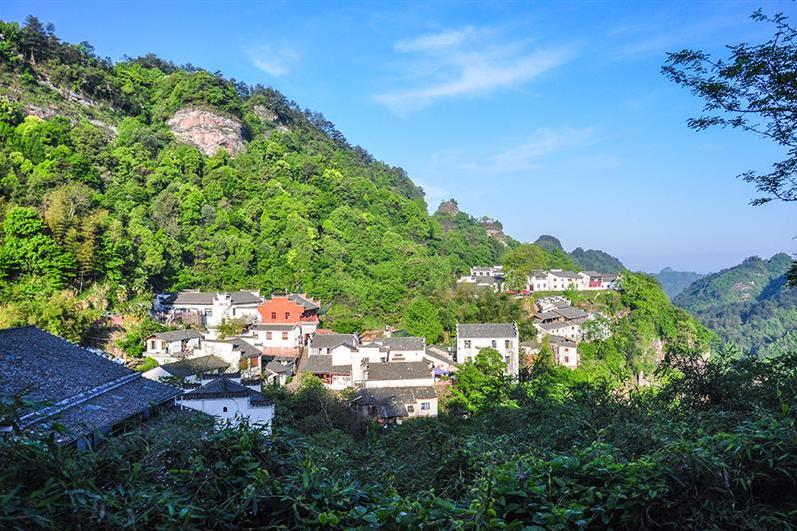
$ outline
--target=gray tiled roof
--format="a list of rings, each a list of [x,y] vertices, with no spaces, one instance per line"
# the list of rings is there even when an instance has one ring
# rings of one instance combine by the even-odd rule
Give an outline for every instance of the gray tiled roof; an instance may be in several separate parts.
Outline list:
[[[571,322],[551,322],[549,323],[537,323],[537,325],[547,331],[565,328],[569,328],[575,324]]]
[[[197,291],[185,290],[171,295],[164,299],[164,304],[176,305],[180,304],[195,305],[211,305],[217,292],[204,292]],[[246,305],[259,304],[262,300],[262,298],[248,291],[239,291],[235,292],[218,292],[219,293],[227,293],[231,296],[231,300],[234,305]]]
[[[251,401],[262,403],[270,403],[263,394],[238,383],[223,377],[215,379],[199,388],[186,392],[181,395],[181,400],[190,400],[209,399],[237,397],[249,397]]]
[[[226,340],[217,340],[220,342],[231,344],[233,349],[241,352],[242,357],[253,358],[261,356],[263,354],[262,350],[239,338],[233,338]]]
[[[433,378],[433,373],[429,364],[425,360],[420,362],[389,362],[369,363],[368,368],[367,381],[383,381],[412,379]]]
[[[314,374],[324,374],[347,375],[351,374],[351,365],[339,366],[332,365],[332,355],[310,355],[302,368],[302,371]]]
[[[287,297],[291,300],[303,306],[307,310],[312,310],[320,308],[317,304],[310,300],[299,294],[291,294]]]
[[[313,335],[310,344],[310,348],[334,348],[343,345],[356,346],[357,342],[356,337],[352,334],[316,334]]]
[[[577,348],[577,343],[573,341],[563,337],[554,335],[549,336],[551,344],[557,344],[566,347]]]
[[[74,439],[98,429],[106,428],[144,411],[152,404],[161,404],[180,393],[176,388],[141,378],[140,374],[35,327],[30,326],[0,330],[0,395],[8,397],[20,395],[41,405],[21,410],[23,424],[36,429],[45,428],[55,420],[63,425],[69,433],[62,441]]]
[[[401,387],[379,388],[368,388],[360,390],[352,401],[362,405],[375,405],[386,402],[392,397],[394,397],[404,404],[411,404],[421,400],[438,398],[437,392],[434,386],[415,386]]]
[[[392,350],[405,351],[423,351],[425,348],[425,338],[412,336],[408,336],[402,337],[379,338],[374,341],[387,347]]]
[[[578,274],[572,271],[551,271],[551,275],[561,278],[569,278],[573,279],[580,278]]]
[[[169,342],[182,341],[192,339],[201,339],[202,335],[198,332],[194,330],[187,329],[185,330],[177,330],[158,333],[153,334],[154,337]]]
[[[588,317],[589,313],[585,311],[578,308],[570,307],[563,307],[555,310],[555,313],[557,313],[569,320],[583,318]]]
[[[457,336],[463,338],[508,338],[517,336],[517,330],[514,323],[461,323],[457,325]]]
[[[294,329],[298,325],[287,323],[288,324],[280,323],[259,323],[254,325],[253,325],[252,329],[256,330],[273,331],[289,331]]]
[[[425,349],[424,355],[433,358],[433,359],[454,365],[456,364],[450,354],[441,347],[431,345]]]
[[[229,364],[222,359],[212,355],[198,357],[185,359],[175,362],[159,366],[173,376],[180,378],[208,373],[212,373],[229,368]]]
[[[277,359],[272,359],[265,364],[264,367],[265,370],[276,374],[282,374],[287,373],[292,374],[294,369],[294,364],[292,360],[285,364],[281,363],[281,361]]]
[[[554,311],[550,311],[546,312],[538,312],[534,317],[542,321],[549,320],[553,320],[558,319],[563,316]]]

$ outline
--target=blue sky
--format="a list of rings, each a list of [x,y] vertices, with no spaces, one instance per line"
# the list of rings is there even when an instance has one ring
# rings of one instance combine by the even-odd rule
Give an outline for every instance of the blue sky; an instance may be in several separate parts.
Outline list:
[[[354,143],[361,145],[386,162],[403,167],[425,190],[432,211],[443,198],[455,197],[465,212],[500,218],[507,233],[527,242],[544,233],[557,235],[566,248],[599,248],[618,256],[630,268],[655,272],[663,266],[706,272],[734,265],[750,254],[768,257],[778,251],[797,252],[797,205],[774,203],[759,207],[748,206],[756,191],[734,176],[746,170],[764,170],[783,153],[768,142],[737,131],[692,132],[685,126],[686,119],[700,112],[701,102],[659,74],[667,52],[689,47],[722,53],[725,43],[765,41],[771,28],[747,19],[756,8],[797,14],[794,2],[468,2],[414,3],[392,2],[174,2],[11,2],[0,7],[0,18],[21,21],[29,12],[54,23],[61,38],[74,42],[89,40],[100,54],[116,59],[152,52],[180,64],[191,63],[244,81],[274,86],[301,105],[323,113]]]

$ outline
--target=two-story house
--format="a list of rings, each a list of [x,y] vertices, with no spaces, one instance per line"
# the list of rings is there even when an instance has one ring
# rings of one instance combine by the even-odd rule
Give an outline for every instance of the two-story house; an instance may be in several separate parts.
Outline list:
[[[517,375],[519,371],[519,333],[516,323],[457,323],[456,328],[457,339],[456,362],[461,363],[473,361],[478,353],[483,349],[490,348],[497,350],[501,355],[507,365],[508,374]]]
[[[259,322],[263,324],[292,324],[299,327],[299,335],[302,345],[306,344],[317,329],[319,320],[318,316],[319,304],[303,294],[289,294],[287,295],[273,295],[258,306]]]
[[[156,298],[153,308],[156,314],[168,323],[179,322],[210,328],[217,328],[224,320],[243,319],[254,322],[258,317],[258,307],[262,300],[258,291],[218,292],[204,292],[189,290],[185,290],[174,294],[159,294]]]
[[[202,337],[200,333],[194,330],[176,330],[172,331],[164,332],[154,334],[146,339],[146,347],[145,356],[154,358],[160,364],[168,363],[189,357],[193,355],[194,351],[200,348]]]

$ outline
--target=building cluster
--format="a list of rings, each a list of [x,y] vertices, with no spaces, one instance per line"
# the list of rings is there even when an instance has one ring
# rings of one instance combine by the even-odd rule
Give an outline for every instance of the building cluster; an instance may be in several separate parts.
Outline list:
[[[570,290],[583,291],[591,291],[617,289],[618,275],[591,271],[576,272],[559,269],[534,271],[527,277],[525,285],[518,292],[522,294],[527,294],[535,292],[553,292]],[[457,282],[461,284],[473,284],[477,286],[490,288],[497,292],[506,291],[505,276],[503,267],[499,265],[490,267],[472,267],[470,275],[461,277]]]
[[[145,355],[157,361],[157,366],[142,373],[133,371],[101,354],[75,345],[31,326],[0,331],[0,344],[3,348],[0,387],[3,396],[26,395],[27,399],[42,406],[26,406],[22,412],[19,429],[47,430],[57,422],[65,426],[62,442],[89,446],[133,419],[146,419],[157,408],[170,407],[207,413],[222,422],[238,423],[242,418],[269,431],[275,415],[274,405],[263,393],[263,385],[283,385],[301,372],[317,376],[330,390],[352,389],[351,406],[365,417],[387,425],[411,418],[438,415],[438,390],[460,363],[472,361],[486,347],[499,351],[509,374],[518,375],[520,345],[517,324],[457,324],[455,349],[427,345],[423,337],[406,336],[389,328],[364,335],[341,334],[318,328],[320,303],[300,294],[261,297],[257,292],[209,293],[190,291],[157,297],[153,313],[165,323],[195,325],[191,328],[156,333],[146,338]],[[220,333],[235,329],[234,336]],[[235,327],[224,326],[233,320]]]
[[[606,338],[609,334],[609,329],[598,313],[592,313],[572,306],[569,300],[560,296],[551,296],[538,299],[535,303],[537,311],[534,316],[534,325],[538,332],[536,340],[523,343],[524,355],[533,356],[539,353],[543,341],[548,341],[556,363],[571,368],[576,368],[580,360],[577,348],[579,343],[588,339]],[[591,322],[591,327],[585,325]]]

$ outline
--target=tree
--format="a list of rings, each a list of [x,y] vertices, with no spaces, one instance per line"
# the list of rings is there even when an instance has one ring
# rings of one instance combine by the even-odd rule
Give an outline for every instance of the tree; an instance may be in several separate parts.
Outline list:
[[[406,329],[412,334],[425,337],[428,343],[434,343],[442,339],[443,331],[443,326],[440,320],[440,315],[437,306],[424,297],[417,297],[410,303],[405,312],[403,322]]]
[[[697,50],[685,50],[668,54],[667,64],[662,68],[664,75],[676,83],[688,88],[705,102],[702,115],[688,120],[688,127],[697,130],[704,130],[713,127],[727,127],[738,128],[764,137],[786,149],[786,159],[773,163],[771,172],[762,174],[749,170],[739,175],[746,182],[754,183],[760,196],[752,200],[752,205],[760,205],[774,200],[797,201],[797,60],[797,29],[790,25],[786,16],[780,13],[771,17],[758,10],[750,16],[754,21],[772,23],[775,30],[774,36],[764,44],[751,45],[743,43],[728,46],[731,55],[726,59],[713,57],[708,53]],[[789,278],[792,285],[797,285],[797,262],[792,267]]]
[[[511,377],[506,374],[507,366],[498,350],[486,348],[481,350],[473,361],[462,364],[457,371],[455,384],[452,389],[452,406],[458,407],[470,412],[476,411],[485,406],[509,405],[509,394],[511,390]]]

